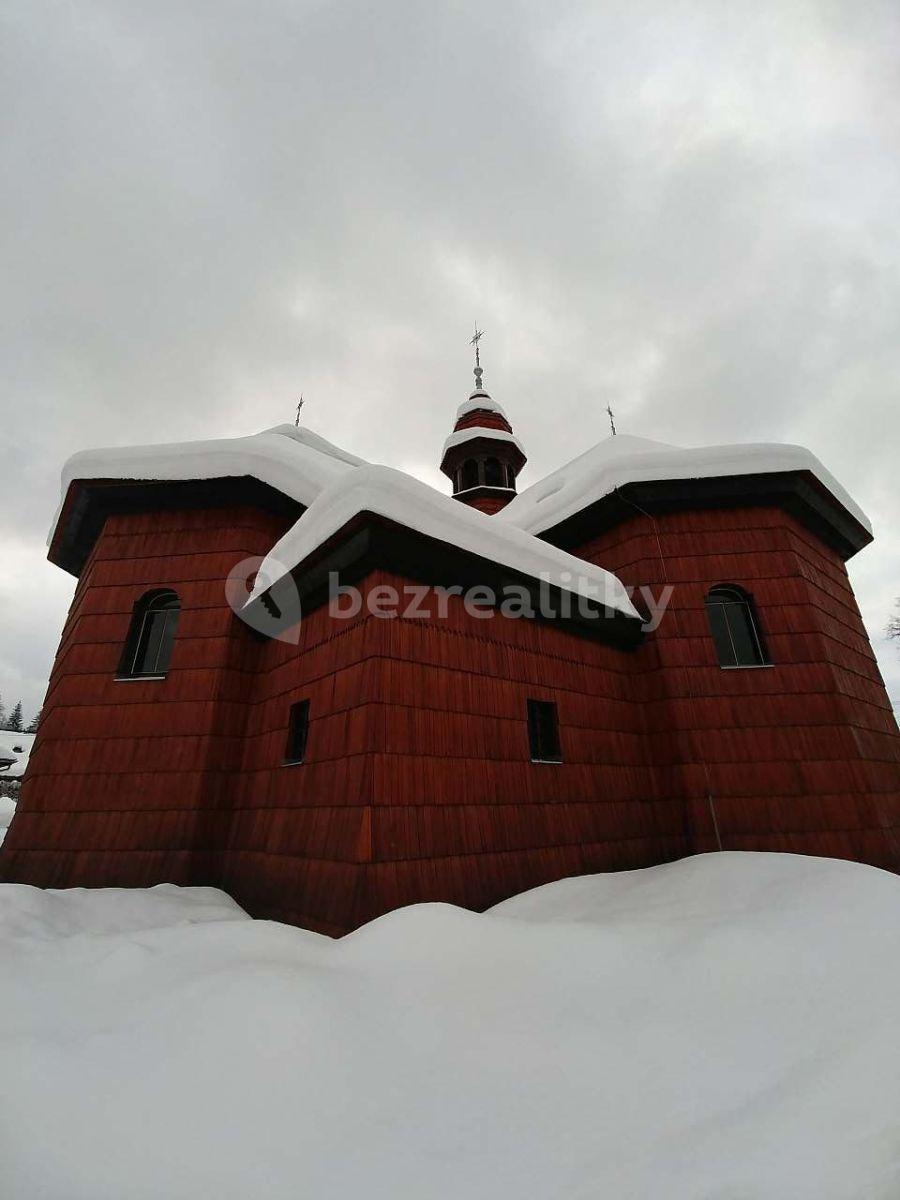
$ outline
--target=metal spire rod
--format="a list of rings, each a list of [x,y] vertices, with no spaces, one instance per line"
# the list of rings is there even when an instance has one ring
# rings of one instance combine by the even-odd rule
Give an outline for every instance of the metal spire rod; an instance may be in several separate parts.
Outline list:
[[[609,418],[612,436],[616,436],[617,432],[614,417],[613,411],[609,405],[607,405],[607,411]]]
[[[297,408],[295,423],[295,427],[299,427],[300,423],[301,412],[304,402],[303,396],[301,395]]]

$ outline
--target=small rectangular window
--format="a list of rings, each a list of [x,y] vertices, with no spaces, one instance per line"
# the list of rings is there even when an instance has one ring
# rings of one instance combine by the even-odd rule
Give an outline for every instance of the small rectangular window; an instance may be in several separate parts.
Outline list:
[[[308,738],[310,703],[308,699],[293,704],[290,709],[287,741],[285,753],[285,762],[289,764],[296,764],[304,762]]]
[[[529,742],[531,759],[535,761],[548,762],[562,762],[557,705],[553,702],[528,699],[527,704]]]

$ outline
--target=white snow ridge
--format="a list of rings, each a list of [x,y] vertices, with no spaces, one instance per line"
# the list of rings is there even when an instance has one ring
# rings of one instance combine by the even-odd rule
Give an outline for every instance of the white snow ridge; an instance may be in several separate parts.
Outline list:
[[[339,941],[247,916],[212,888],[48,892],[14,884],[0,887],[0,1195],[6,1200],[295,1200],[303,1198],[409,1200],[896,1200],[900,1191],[900,880],[859,864],[784,855],[710,854],[647,870],[564,880],[513,899],[482,916],[445,905],[421,905],[393,912]]]

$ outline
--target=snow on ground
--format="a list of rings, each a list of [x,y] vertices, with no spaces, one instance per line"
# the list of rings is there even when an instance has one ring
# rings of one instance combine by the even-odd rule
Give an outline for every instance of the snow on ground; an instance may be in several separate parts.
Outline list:
[[[0,780],[5,778],[20,779],[24,776],[28,763],[30,754],[36,735],[32,733],[5,731],[0,731],[0,759],[14,758],[14,762],[8,767],[0,767]]]
[[[4,796],[0,796],[0,845],[2,845],[5,835],[16,809],[16,802],[10,797]]]
[[[0,887],[0,1192],[5,1200],[147,1200],[314,1197],[407,1200],[851,1200],[896,1200],[900,1186],[900,880],[874,869],[836,861],[763,854],[719,854],[638,872],[566,880],[518,897],[481,916],[442,904],[396,911],[338,942],[279,924],[249,920],[224,894],[208,889],[43,892],[23,886]]]

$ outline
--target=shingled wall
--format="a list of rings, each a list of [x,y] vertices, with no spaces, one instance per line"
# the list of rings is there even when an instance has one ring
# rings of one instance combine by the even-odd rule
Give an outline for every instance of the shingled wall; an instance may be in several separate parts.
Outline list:
[[[82,573],[63,632],[18,809],[0,855],[0,879],[49,886],[142,886],[159,882],[212,883],[216,874],[215,851],[227,824],[231,786],[242,755],[248,681],[254,672],[257,644],[251,631],[235,618],[224,597],[224,579],[237,561],[268,550],[280,529],[276,520],[250,508],[125,514],[109,516]],[[170,671],[164,680],[115,679],[135,602],[150,589],[171,586],[178,594],[182,605]]]
[[[481,908],[530,886],[577,873],[637,868],[708,848],[786,850],[853,858],[898,870],[900,866],[900,738],[842,563],[836,554],[778,508],[754,507],[635,516],[582,547],[582,554],[634,585],[675,588],[661,627],[636,650],[625,650],[548,623],[469,615],[458,598],[448,600],[446,616],[336,619],[322,606],[303,619],[297,642],[260,639],[231,613],[222,581],[236,561],[268,550],[282,526],[253,508],[122,515],[108,518],[83,573],[64,632],[19,808],[0,856],[0,878],[49,886],[142,886],[164,881],[223,885],[251,912],[338,934],[401,904],[437,899]],[[183,605],[171,668],[166,680],[118,681],[114,679],[134,604],[148,589],[166,586],[176,589]],[[703,601],[711,585],[737,583],[753,594],[772,666],[724,671],[717,664]],[[531,763],[525,722],[528,697],[558,704],[564,763]],[[312,717],[305,763],[284,764],[289,706],[308,698]],[[367,576],[362,590],[407,583],[378,569]]]
[[[637,685],[646,709],[651,754],[663,777],[665,794],[688,801],[695,844],[700,848],[789,851],[855,859],[900,870],[900,735],[842,560],[803,526],[778,508],[750,507],[647,515],[642,512],[580,548],[581,555],[616,572],[626,584],[675,587],[671,604],[659,628],[639,654],[642,677]],[[705,610],[705,596],[715,584],[737,584],[753,595],[771,666],[725,670],[718,666]]]

